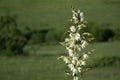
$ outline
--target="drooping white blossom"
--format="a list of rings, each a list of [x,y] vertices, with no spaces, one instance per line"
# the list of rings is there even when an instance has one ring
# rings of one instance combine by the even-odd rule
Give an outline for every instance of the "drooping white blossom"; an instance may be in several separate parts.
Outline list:
[[[72,71],[73,75],[72,73],[73,77],[76,73],[77,75],[77,69],[75,67]]]
[[[76,26],[78,27],[78,30],[82,29],[82,26],[80,25]]]
[[[83,12],[81,12],[80,15],[81,19],[80,17],[82,23],[84,20]]]
[[[80,67],[78,67],[78,72],[82,73],[81,72],[82,68]]]
[[[68,63],[68,66],[72,72],[73,68],[74,70],[74,66],[71,62],[69,65]]]
[[[86,62],[84,60],[80,60],[80,66],[85,66],[86,64]]]
[[[86,59],[84,60],[88,59],[88,55],[87,54],[83,54],[83,59]]]
[[[69,42],[70,40],[71,39],[67,38],[66,37],[65,42]]]
[[[80,40],[80,34],[79,33],[75,33],[75,39],[76,41]]]
[[[84,48],[88,45],[87,41],[83,40],[82,39],[81,44],[82,42],[81,47]]]
[[[69,56],[73,56],[73,54],[74,54],[72,49],[68,49]]]
[[[78,77],[77,76],[72,79],[74,80],[78,80]]]
[[[67,57],[63,57],[63,59],[65,62],[66,63],[70,63],[69,59]]]
[[[75,26],[71,26],[70,28],[71,32],[75,32],[76,30]]]
[[[77,50],[80,52],[81,50],[81,46],[80,45],[76,45]]]
[[[80,36],[80,34],[78,33],[70,33],[69,35],[72,40],[76,40],[77,41],[81,39]]]

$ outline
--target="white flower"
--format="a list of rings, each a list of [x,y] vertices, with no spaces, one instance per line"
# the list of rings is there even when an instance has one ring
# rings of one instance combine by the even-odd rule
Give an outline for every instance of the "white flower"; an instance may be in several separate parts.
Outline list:
[[[77,40],[80,40],[80,34],[78,33],[70,33],[69,35],[71,39],[79,41]]]
[[[82,27],[86,27],[86,25],[85,24],[81,24]]]
[[[74,12],[72,18],[72,19],[75,24],[79,23],[79,17],[77,12]]]
[[[76,24],[80,22],[79,21],[76,17],[74,20],[75,25]]]
[[[72,64],[68,64],[68,69],[69,67],[72,72],[74,68],[74,65]]]
[[[80,14],[80,10],[78,10],[77,13]]]
[[[79,30],[82,28],[81,25],[76,26],[78,27],[78,31]]]
[[[74,37],[73,33],[70,33],[69,36],[71,39],[74,39]]]
[[[75,60],[72,60],[72,64],[75,64],[76,63]]]
[[[77,33],[75,35],[75,40],[78,40],[76,41],[80,40],[80,35],[81,34]]]
[[[81,23],[82,22],[84,21],[84,17],[79,18],[81,19]]]
[[[67,57],[63,57],[63,59],[65,62],[66,63],[70,63],[69,59]]]
[[[72,10],[73,14],[75,13],[75,10]]]
[[[71,40],[69,38],[65,38],[65,42],[69,42]]]
[[[74,68],[72,71],[73,72],[73,76],[77,73],[77,69]]]
[[[71,26],[70,29],[73,33],[74,32],[76,31],[76,27],[75,26]]]
[[[81,60],[80,63],[81,66],[84,66],[86,64],[85,61]]]
[[[77,19],[76,15],[74,13],[72,19],[75,20]]]
[[[73,50],[72,49],[68,49],[69,56],[73,56]]]
[[[74,19],[77,19],[77,15],[79,15],[75,12],[74,12],[72,17],[74,21]]]
[[[77,76],[72,79],[74,80],[78,80],[78,77]]]
[[[84,60],[88,59],[88,55],[87,54],[83,54],[83,59],[86,59]]]
[[[69,44],[69,48],[71,48],[75,47],[74,41],[71,41]]]
[[[76,45],[77,50],[80,51],[81,51],[81,47],[78,45]]]
[[[78,68],[78,72],[82,73],[81,72],[81,69],[83,68],[79,67]]]
[[[83,48],[87,47],[85,46],[88,45],[87,41],[83,40],[80,42],[82,43],[81,46]]]
[[[83,12],[81,12],[80,15],[80,17],[83,17]]]
[[[78,60],[79,59],[75,56],[74,55],[72,59],[74,60]]]
[[[84,19],[83,12],[81,12],[80,15],[81,22],[83,22]]]
[[[77,61],[77,66],[80,66],[80,61]]]

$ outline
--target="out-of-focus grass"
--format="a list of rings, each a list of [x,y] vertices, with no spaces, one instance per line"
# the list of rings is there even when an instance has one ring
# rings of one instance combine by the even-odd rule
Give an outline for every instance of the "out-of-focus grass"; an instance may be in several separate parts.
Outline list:
[[[15,58],[4,58],[3,60],[3,57],[0,61],[0,79],[3,80],[54,80],[58,78],[58,80],[62,80],[59,78],[63,78],[61,79],[65,78],[63,73],[62,75],[61,73],[63,72],[60,70],[63,70],[60,64],[60,62],[57,62],[56,58],[54,57],[30,57],[28,58],[24,57],[26,58],[22,57],[17,57]]]
[[[120,44],[119,46],[120,42],[101,42],[99,43],[91,43],[88,45],[86,50],[96,49],[94,50],[96,50],[92,55],[92,57],[96,57],[97,58],[105,56],[120,56],[120,49],[119,51],[120,47]],[[25,49],[25,50],[30,52],[30,54],[40,55],[47,54],[59,55],[60,54],[66,54],[67,53],[64,47],[60,45],[46,45],[48,46],[44,45],[46,46],[36,45],[32,45],[34,46],[27,46]]]
[[[120,22],[120,13],[119,15],[120,9],[119,10],[120,5],[120,1],[118,0],[108,0],[110,1],[104,0],[11,0],[0,0],[0,15],[5,15],[5,13],[8,14],[17,14],[18,16],[18,22],[22,24],[17,24],[21,26],[22,29],[24,25],[27,25],[34,29],[51,28],[63,29],[67,27],[66,21],[71,15],[70,5],[72,5],[82,10],[85,14],[85,16],[89,22],[91,21],[98,24],[107,24],[108,28],[110,27],[114,28],[120,26],[119,20]],[[10,58],[4,57],[0,57],[0,80],[69,80],[71,79],[64,74],[65,66],[63,62],[57,60],[58,56],[66,54],[64,47],[56,45],[46,46],[37,45],[31,46],[32,45],[25,47],[25,51],[28,51],[31,55],[26,57],[22,56],[19,56]],[[84,74],[83,77],[87,80],[119,80],[120,78],[120,69],[117,67],[103,67],[99,68],[96,68],[89,71]],[[97,58],[95,59],[105,56],[120,56],[120,42],[116,42],[112,43],[97,43],[93,44],[90,46],[88,46],[88,49],[96,48],[96,52],[92,54],[90,59]]]
[[[85,80],[119,80],[120,78],[120,74],[119,76],[120,72],[120,70],[117,66],[117,68],[113,67],[102,67],[104,68],[99,68],[93,69],[85,73],[83,76]]]
[[[58,58],[61,54],[62,55],[66,54],[64,47],[58,45],[48,46],[37,46],[37,45],[30,48],[31,46],[26,47],[26,49],[24,49],[29,51],[31,55],[27,57],[21,56],[14,57],[10,58],[4,57],[0,57],[0,80],[68,80],[71,78],[67,76],[66,76],[64,72],[65,70],[65,64],[61,61],[57,60],[57,56]],[[119,80],[120,76],[120,71],[119,67],[107,66],[109,67],[102,67],[94,68],[84,74],[83,77],[86,80]],[[116,42],[112,43],[96,43],[89,46],[90,48],[94,47],[96,50],[96,52],[88,59],[92,59],[92,57],[97,58],[107,56],[119,56],[120,54],[120,49],[119,51],[120,46],[120,42]],[[36,53],[33,53],[34,52]]]

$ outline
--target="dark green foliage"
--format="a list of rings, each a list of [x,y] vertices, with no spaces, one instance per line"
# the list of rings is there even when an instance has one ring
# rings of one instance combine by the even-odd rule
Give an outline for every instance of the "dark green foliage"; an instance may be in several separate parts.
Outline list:
[[[12,55],[25,54],[23,51],[23,49],[27,42],[27,40],[25,36],[20,30],[17,25],[16,19],[16,15],[8,15],[0,17],[0,29],[1,27],[0,32],[0,54],[5,55],[11,56]]]
[[[28,43],[32,44],[36,44],[45,43],[46,41],[45,42],[45,37],[49,31],[49,29],[43,29],[41,30],[35,30],[31,32],[30,37],[31,35],[30,42]]]
[[[56,39],[54,29],[51,30],[46,34],[45,39],[46,43],[50,44],[51,43],[55,43],[56,41]]]
[[[95,40],[96,42],[106,42],[114,39],[114,40],[119,40],[120,36],[117,36],[118,35],[119,35],[118,32],[116,32],[117,31],[117,29],[114,30],[114,29],[109,28],[109,24],[106,24],[106,25],[99,25],[99,26],[93,23],[89,23],[87,24],[88,27],[87,28],[86,27],[84,31],[87,31],[93,34],[92,34],[95,37]],[[117,36],[118,37],[118,39],[117,38],[115,38]],[[118,29],[119,30],[119,29]],[[115,39],[114,38],[115,38]]]
[[[95,35],[96,41],[103,41],[101,42],[105,41],[103,42],[108,41],[110,40],[110,39],[114,37],[114,33],[113,30],[106,28],[97,28],[96,26],[96,28],[93,32],[94,37]]]
[[[113,39],[115,42],[115,40],[119,40],[120,42],[120,28],[116,28],[115,30],[114,28],[115,35]]]

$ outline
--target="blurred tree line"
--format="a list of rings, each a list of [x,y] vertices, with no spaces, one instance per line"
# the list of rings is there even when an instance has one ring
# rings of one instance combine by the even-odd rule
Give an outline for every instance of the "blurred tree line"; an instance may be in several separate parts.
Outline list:
[[[59,42],[64,40],[65,36],[64,37],[64,33],[66,30],[62,29],[64,30],[54,29],[48,29],[50,28],[46,29],[38,30],[33,30],[28,27],[25,27],[24,30],[21,30],[20,27],[17,22],[17,15],[8,15],[10,14],[4,16],[0,16],[0,55],[4,55],[11,56],[16,55],[14,56],[19,55],[26,55],[28,54],[24,52],[24,47],[29,44],[55,44]],[[88,30],[86,31],[92,33],[95,38],[96,38],[95,41],[98,42],[113,41],[120,40],[120,28],[114,29],[110,29],[106,24],[106,27],[100,26],[98,26],[93,23],[88,23],[87,25],[88,27],[84,30]]]
[[[23,54],[23,48],[26,44],[28,40],[27,39],[25,36],[19,29],[16,21],[17,17],[16,15],[4,15],[6,16],[1,16],[0,19],[0,54],[4,55],[8,55],[9,56],[14,55]]]

